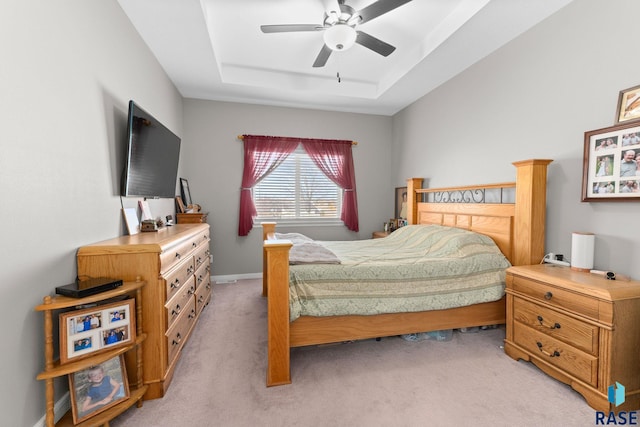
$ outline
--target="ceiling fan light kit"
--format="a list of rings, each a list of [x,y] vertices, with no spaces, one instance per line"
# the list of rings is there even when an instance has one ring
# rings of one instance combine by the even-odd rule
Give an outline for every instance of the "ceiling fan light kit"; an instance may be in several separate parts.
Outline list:
[[[298,24],[260,25],[263,33],[293,32],[308,31],[324,31],[323,39],[324,43],[312,67],[323,67],[329,59],[332,51],[346,51],[355,44],[359,44],[385,57],[394,51],[395,47],[360,30],[356,30],[356,27],[391,11],[411,1],[412,0],[378,0],[358,11],[345,4],[345,0],[337,0],[341,12],[333,11],[324,14],[324,18],[321,25],[313,24]]]
[[[352,27],[346,24],[339,23],[326,29],[323,36],[325,44],[332,50],[337,51],[343,51],[349,49],[355,44],[357,36],[356,30]]]

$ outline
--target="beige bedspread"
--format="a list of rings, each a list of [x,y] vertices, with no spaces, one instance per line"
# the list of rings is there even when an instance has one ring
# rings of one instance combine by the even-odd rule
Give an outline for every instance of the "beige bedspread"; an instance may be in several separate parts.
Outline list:
[[[398,312],[407,312],[443,309],[499,300],[504,294],[505,269],[511,265],[489,237],[460,229],[433,225],[411,225],[401,228],[385,238],[353,241],[322,241],[318,242],[336,255],[341,264],[310,264],[290,266],[290,321],[302,316],[365,315]]]

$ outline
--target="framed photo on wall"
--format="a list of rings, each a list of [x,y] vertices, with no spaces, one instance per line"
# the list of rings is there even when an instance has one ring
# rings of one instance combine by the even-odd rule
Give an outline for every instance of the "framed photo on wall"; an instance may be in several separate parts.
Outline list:
[[[626,122],[640,120],[640,85],[620,91],[619,96],[616,114],[616,118],[615,123],[618,124]]]
[[[585,132],[584,143],[582,202],[604,201],[640,201],[640,123],[626,123],[611,127]]]
[[[136,331],[135,326],[135,311],[134,298],[114,303],[97,306],[85,309],[71,311],[60,314],[59,324],[60,328],[60,363],[62,364],[81,359],[99,351],[122,346],[131,343],[135,338]]]
[[[75,424],[82,422],[102,412],[124,400],[129,398],[130,394],[123,354],[110,359],[105,362],[74,373],[69,375],[69,384],[73,419]]]

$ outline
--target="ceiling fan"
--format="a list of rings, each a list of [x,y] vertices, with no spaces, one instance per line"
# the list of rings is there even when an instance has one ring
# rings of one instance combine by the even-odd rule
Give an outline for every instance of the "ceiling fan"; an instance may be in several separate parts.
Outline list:
[[[356,29],[358,25],[366,23],[411,1],[412,0],[379,0],[357,11],[350,6],[345,4],[345,0],[337,0],[339,12],[334,10],[324,13],[322,24],[298,24],[262,25],[260,30],[264,33],[323,31],[324,44],[314,62],[312,67],[324,67],[332,51],[345,51],[357,43],[385,57],[389,55],[394,51],[395,47],[364,32]]]

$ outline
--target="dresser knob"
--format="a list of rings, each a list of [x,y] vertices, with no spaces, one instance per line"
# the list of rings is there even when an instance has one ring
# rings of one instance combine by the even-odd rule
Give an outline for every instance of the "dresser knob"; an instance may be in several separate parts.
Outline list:
[[[544,320],[542,316],[539,315],[538,314],[537,319],[539,322],[540,326],[545,326],[552,330],[561,328],[561,325],[558,323],[557,322],[552,325],[553,326],[547,326],[543,324]]]
[[[176,338],[172,340],[172,345],[179,345],[181,341],[181,337],[182,338],[180,333],[177,333],[176,336]]]
[[[540,351],[545,355],[549,357],[559,357],[560,355],[560,353],[556,350],[551,353],[543,349],[543,344],[540,342],[538,342],[536,343]]]
[[[544,297],[546,300],[550,300],[553,296],[552,292],[546,292],[544,295]]]

